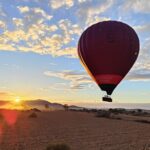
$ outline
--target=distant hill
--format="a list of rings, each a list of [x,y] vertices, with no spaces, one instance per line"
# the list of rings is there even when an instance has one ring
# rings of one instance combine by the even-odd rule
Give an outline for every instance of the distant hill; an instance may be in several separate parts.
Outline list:
[[[73,110],[83,110],[84,108],[85,107],[74,106],[76,105],[72,105],[68,107],[70,108],[68,109]]]
[[[52,103],[46,100],[38,99],[36,100],[32,100],[24,101],[24,105],[28,106],[26,107],[37,108],[41,110],[63,110],[64,108],[65,107],[61,104],[57,103]]]
[[[24,101],[25,104],[32,105],[39,105],[52,104],[46,100],[38,99],[36,100],[30,100]]]
[[[52,103],[47,101],[47,100],[38,99],[36,100],[30,100],[24,101],[20,104],[21,108],[28,109],[36,108],[42,110],[63,110],[64,108],[65,107],[61,104],[57,103]],[[6,108],[4,107],[9,108],[11,108],[11,106],[16,105],[14,103],[10,101],[6,101],[0,100],[0,108]],[[16,104],[17,108],[19,104]]]

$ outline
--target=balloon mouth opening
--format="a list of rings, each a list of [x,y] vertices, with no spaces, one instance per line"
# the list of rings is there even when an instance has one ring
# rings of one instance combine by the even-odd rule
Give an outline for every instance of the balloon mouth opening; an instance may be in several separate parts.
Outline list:
[[[104,91],[106,91],[107,95],[111,95],[116,86],[115,84],[99,84],[100,89]]]

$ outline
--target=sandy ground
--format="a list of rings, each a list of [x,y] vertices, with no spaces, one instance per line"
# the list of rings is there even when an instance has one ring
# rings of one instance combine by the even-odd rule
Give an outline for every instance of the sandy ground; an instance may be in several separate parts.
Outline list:
[[[74,112],[57,111],[53,112],[41,112],[37,113],[38,118],[30,118],[28,117],[31,112],[18,112],[12,116],[13,119],[15,115],[15,120],[9,118],[9,114],[4,116],[10,121],[4,121],[0,120],[0,150],[45,150],[49,142],[50,143],[64,143],[68,144],[71,148],[71,150],[150,150],[150,124],[140,123],[133,121],[135,117],[127,117],[123,116],[124,120],[119,120],[103,118],[97,118],[94,114],[90,113],[78,112]]]

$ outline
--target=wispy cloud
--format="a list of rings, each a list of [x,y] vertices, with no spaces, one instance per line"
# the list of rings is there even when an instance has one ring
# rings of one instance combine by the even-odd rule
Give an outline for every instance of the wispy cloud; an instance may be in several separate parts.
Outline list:
[[[127,12],[130,11],[134,11],[136,13],[150,13],[150,1],[144,0],[128,0],[124,1],[124,2],[121,8],[123,8],[121,9]]]
[[[150,32],[150,23],[149,23],[147,24],[146,24],[134,26],[134,28],[137,32],[141,33],[145,33]]]
[[[8,100],[12,99],[15,95],[14,93],[10,92],[6,92],[0,91],[0,100]]]
[[[91,78],[84,72],[80,72],[68,70],[60,72],[56,72],[48,71],[44,72],[44,73],[46,76],[59,78],[61,79],[69,82],[69,88],[72,89],[82,89],[88,87],[88,84],[89,86],[92,82]]]
[[[85,26],[88,26],[99,21],[110,20],[110,18],[104,17],[100,17],[100,15],[108,10],[113,4],[113,0],[105,0],[107,1],[97,2],[93,3],[92,1],[86,1],[85,3],[81,3],[78,10],[77,11],[78,16],[80,20],[81,21],[87,25]],[[85,2],[83,1],[78,1],[81,2]]]
[[[127,80],[134,81],[150,81],[150,69],[138,69],[140,70],[135,70],[130,73],[126,78]]]

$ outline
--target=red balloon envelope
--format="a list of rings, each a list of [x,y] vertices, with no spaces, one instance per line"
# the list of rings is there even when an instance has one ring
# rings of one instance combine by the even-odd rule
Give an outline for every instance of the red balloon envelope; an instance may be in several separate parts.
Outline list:
[[[128,25],[124,23],[116,21],[103,21],[105,22],[100,22],[91,26],[84,31],[80,38],[78,45],[78,53],[79,57],[87,71],[96,82],[102,90],[106,91],[108,95],[111,95],[113,91],[115,88],[125,76],[131,68],[136,60],[139,52],[139,40],[137,35],[135,31]]]

